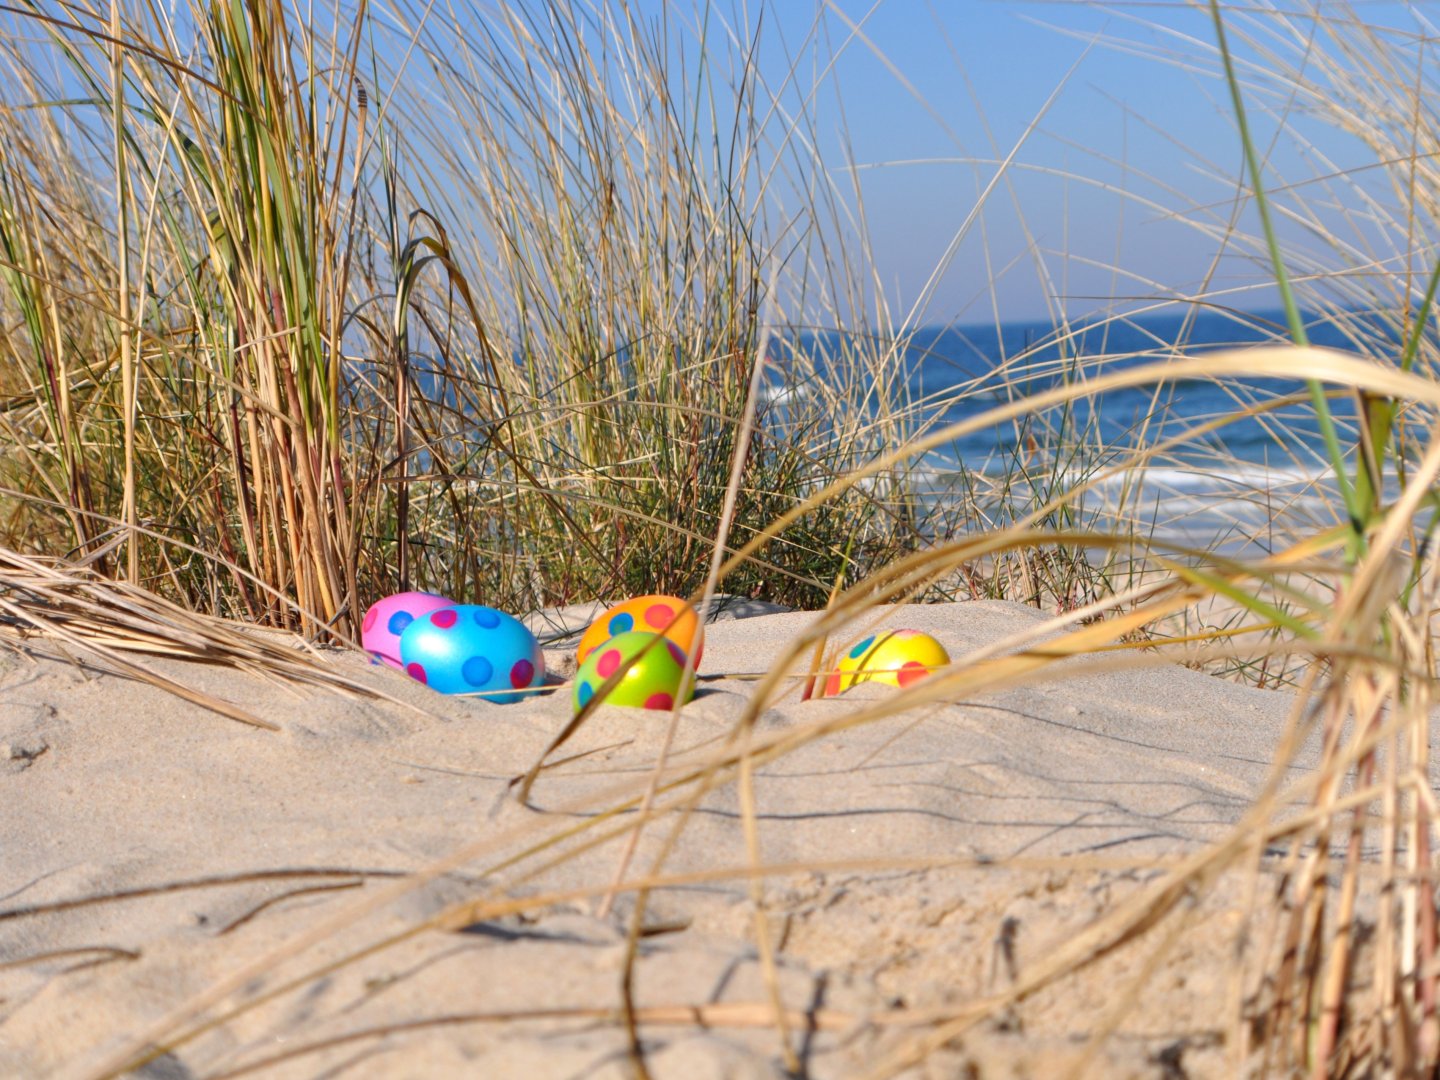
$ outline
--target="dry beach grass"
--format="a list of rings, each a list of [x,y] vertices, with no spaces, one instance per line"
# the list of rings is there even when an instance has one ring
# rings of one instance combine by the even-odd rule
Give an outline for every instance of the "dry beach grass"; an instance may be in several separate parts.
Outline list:
[[[175,13],[118,3],[9,9],[0,136],[0,394],[0,1071],[17,1075],[1290,1076],[1430,1075],[1440,1058],[1431,723],[1434,506],[1440,451],[1429,267],[1434,169],[1425,44],[1340,10],[1210,6],[1213,36],[1176,45],[1226,89],[1248,160],[1234,193],[1270,210],[1253,238],[1232,209],[1189,208],[1216,246],[1261,258],[1285,291],[1292,323],[1268,349],[1067,359],[1047,390],[1022,354],[953,394],[996,394],[994,409],[945,429],[907,392],[905,339],[915,328],[876,304],[853,192],[811,169],[827,23],[776,73],[758,61],[761,31],[715,9],[648,20],[625,4],[541,3],[303,17],[280,3],[197,4]],[[352,649],[368,600],[413,586],[529,613],[560,672],[593,599],[663,589],[724,610],[709,628],[699,696],[670,716],[594,705],[574,724],[565,687],[512,706],[435,695]],[[1259,543],[1236,550],[1186,548],[1137,494],[1092,514],[1086,498],[1250,415],[1271,422],[1277,457],[1314,454],[1284,423],[1300,407],[1317,420],[1324,468],[1299,515],[1277,506]],[[1326,190],[1368,211],[1363,244],[1324,224],[1319,250],[1296,248],[1283,223],[1320,224],[1320,201],[1266,173],[1247,119],[1303,106],[1357,130],[1388,180],[1385,203],[1362,169],[1326,177]],[[1232,386],[1237,408],[1178,436],[1144,427],[1116,446],[1074,419],[1073,403],[1124,387],[1169,387],[1186,378]],[[898,692],[870,685],[829,700],[804,691],[872,628],[925,628],[949,645],[954,664]],[[1002,475],[961,472],[940,498],[919,467],[968,430],[1025,423],[1033,451]],[[1359,320],[1350,352],[1308,347],[1300,308]],[[978,197],[1000,199],[1028,130]]]

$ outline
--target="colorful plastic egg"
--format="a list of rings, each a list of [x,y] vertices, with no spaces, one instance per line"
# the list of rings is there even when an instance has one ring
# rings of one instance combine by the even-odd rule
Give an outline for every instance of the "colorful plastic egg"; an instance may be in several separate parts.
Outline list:
[[[400,660],[400,635],[417,618],[443,608],[454,607],[455,602],[441,595],[427,592],[409,591],[390,595],[370,606],[365,615],[362,624],[361,644],[375,662],[381,662],[398,669],[404,668]]]
[[[528,695],[517,692],[544,684],[544,655],[533,633],[519,619],[484,605],[457,605],[416,618],[400,635],[400,658],[408,675],[446,694],[486,692],[486,700],[501,702],[517,701]]]
[[[697,668],[703,653],[703,627],[695,611],[685,600],[672,596],[655,594],[633,598],[608,609],[589,626],[577,648],[576,661],[582,664],[594,649],[617,635],[634,631],[662,633],[688,655],[694,654]]]
[[[605,703],[659,710],[671,710],[685,678],[686,654],[672,641],[663,638],[659,644],[649,647],[661,636],[652,632],[632,631],[615,635],[589,654],[580,667],[573,681],[573,703],[577,713],[589,703],[609,677],[627,661],[643,653],[605,697]],[[684,700],[689,701],[694,695],[694,679],[692,673]]]
[[[902,629],[880,632],[857,643],[841,660],[826,682],[825,696],[840,694],[859,682],[874,681],[901,687],[908,686],[937,668],[949,664],[950,658],[944,647],[933,637],[919,630]]]

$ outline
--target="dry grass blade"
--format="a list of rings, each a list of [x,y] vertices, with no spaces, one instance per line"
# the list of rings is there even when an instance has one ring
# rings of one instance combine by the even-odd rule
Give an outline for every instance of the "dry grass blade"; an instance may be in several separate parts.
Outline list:
[[[11,960],[0,961],[0,970],[11,970],[29,965],[47,963],[58,959],[85,958],[82,962],[72,966],[69,970],[74,971],[117,960],[138,960],[141,956],[140,952],[111,946],[87,946],[71,948],[50,950]]]
[[[368,1029],[311,1042],[213,1075],[208,1080],[227,1080],[264,1071],[294,1060],[345,1045],[456,1025],[520,1023],[529,1020],[616,1022],[621,1019],[618,1009],[598,1007],[542,1009],[444,1015]],[[650,1026],[679,1026],[709,1029],[764,1027],[775,1022],[771,1003],[729,1002],[657,1005],[635,1008],[634,1023]],[[793,1031],[846,1031],[866,1022],[902,1027],[909,1018],[901,1016],[859,1017],[831,1009],[787,1012],[786,1022]]]
[[[326,883],[315,888],[349,888],[354,879],[401,877],[401,872],[384,870],[361,870],[351,867],[304,867],[244,872],[178,881],[103,894],[47,902],[0,910],[0,921],[8,921],[196,889],[219,888],[258,882],[302,880],[312,878],[345,878],[340,884]]]
[[[396,700],[332,669],[319,656],[291,642],[184,609],[137,586],[100,577],[91,569],[31,558],[0,547],[0,605],[11,633],[40,632],[81,650],[107,666],[228,717],[272,731],[277,726],[228,701],[198,691],[127,656],[135,652],[233,667],[259,677],[277,678],[291,683],[376,699]]]
[[[123,646],[127,639],[123,635],[95,637],[84,631],[78,632],[62,623],[55,622],[30,607],[0,598],[0,610],[13,616],[22,627],[29,626],[97,656],[114,670],[157,687],[201,707],[245,724],[270,731],[281,731],[278,725],[254,715],[231,702],[198,691],[127,657],[116,644]]]

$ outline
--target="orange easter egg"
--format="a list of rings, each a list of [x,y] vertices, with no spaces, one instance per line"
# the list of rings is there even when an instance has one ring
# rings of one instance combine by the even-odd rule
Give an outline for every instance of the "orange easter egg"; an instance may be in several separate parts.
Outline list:
[[[685,600],[672,596],[655,594],[637,597],[611,607],[593,622],[582,637],[576,655],[577,664],[583,664],[589,654],[603,643],[620,634],[638,631],[662,634],[688,655],[693,655],[697,669],[703,650],[703,627],[695,611]]]

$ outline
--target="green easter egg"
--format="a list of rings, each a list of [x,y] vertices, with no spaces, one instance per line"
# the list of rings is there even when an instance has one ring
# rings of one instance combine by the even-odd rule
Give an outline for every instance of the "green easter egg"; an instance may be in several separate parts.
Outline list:
[[[604,703],[658,710],[672,710],[681,687],[687,658],[683,650],[672,641],[650,632],[632,631],[617,635],[591,651],[580,667],[574,679],[572,692],[574,708],[577,713],[589,703],[609,677],[633,657],[641,656],[606,695]],[[694,695],[693,674],[684,700],[689,701]],[[648,648],[657,638],[660,643]]]

